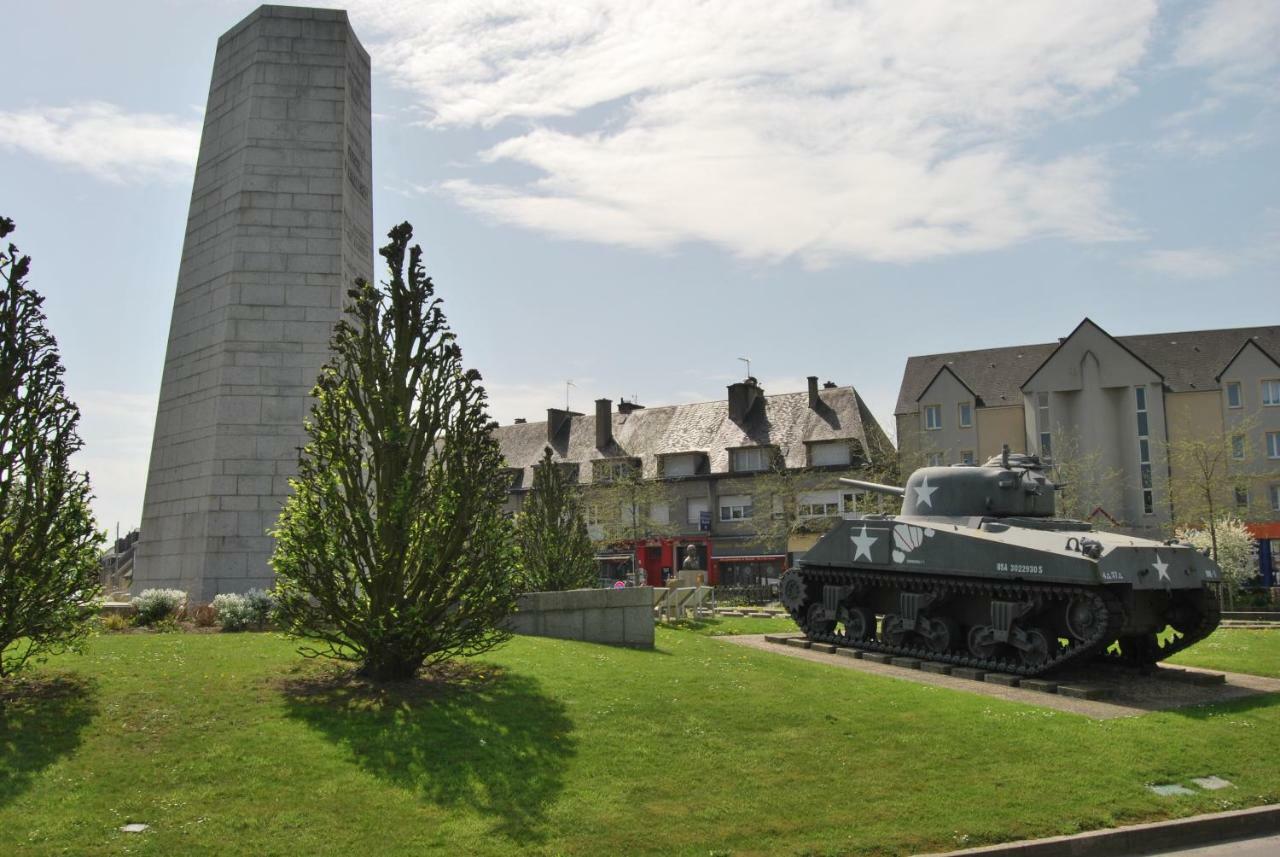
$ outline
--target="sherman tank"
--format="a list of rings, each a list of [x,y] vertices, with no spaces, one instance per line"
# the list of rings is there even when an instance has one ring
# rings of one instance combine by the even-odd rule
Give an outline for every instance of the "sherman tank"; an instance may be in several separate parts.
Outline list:
[[[1220,570],[1213,561],[1190,545],[1176,540],[1159,541],[1095,530],[1089,523],[1055,517],[1056,486],[1037,456],[1010,455],[1007,450],[982,465],[927,467],[914,471],[904,488],[846,479],[840,481],[860,489],[903,496],[899,515],[866,515],[843,519],[781,577],[780,601],[810,640],[1027,676],[1101,659],[1147,667],[1204,638],[1218,626]]]

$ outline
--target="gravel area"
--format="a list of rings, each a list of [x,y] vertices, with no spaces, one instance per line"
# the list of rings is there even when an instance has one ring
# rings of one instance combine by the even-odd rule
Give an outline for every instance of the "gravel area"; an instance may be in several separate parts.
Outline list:
[[[742,635],[715,638],[728,643],[892,678],[954,689],[1102,719],[1140,715],[1147,712],[1220,702],[1267,693],[1280,693],[1280,679],[1183,667],[1161,667],[1146,673],[1103,665],[1064,671],[1046,677],[1059,684],[1098,688],[1109,694],[1106,700],[1091,700],[932,673],[786,645],[767,642],[764,635]],[[1206,683],[1214,676],[1224,676],[1222,683]]]

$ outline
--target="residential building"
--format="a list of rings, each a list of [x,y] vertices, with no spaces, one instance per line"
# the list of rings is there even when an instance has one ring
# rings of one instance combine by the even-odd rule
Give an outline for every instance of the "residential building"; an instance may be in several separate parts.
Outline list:
[[[601,530],[598,508],[588,507],[588,524],[601,545],[601,568],[618,579],[641,567],[649,584],[659,585],[679,567],[690,545],[712,584],[750,585],[775,580],[818,536],[806,529],[825,530],[833,517],[854,512],[861,495],[842,487],[837,478],[848,474],[866,478],[871,467],[892,465],[896,451],[854,388],[829,383],[820,389],[817,376],[808,378],[808,391],[768,396],[753,377],[728,386],[727,400],[649,408],[623,400],[615,411],[611,399],[599,399],[591,416],[551,407],[544,422],[523,422],[498,427],[495,432],[513,479],[508,509],[515,513],[533,482],[533,470],[549,446],[555,463],[583,488],[589,503],[600,503],[610,486],[635,475],[644,487],[643,524],[610,536]],[[790,487],[796,518],[824,526],[777,526],[787,504],[780,503],[780,483]],[[608,501],[627,503],[625,493]]]
[[[1100,499],[1087,513],[1148,535],[1167,532],[1173,523],[1186,521],[1174,502],[1197,477],[1191,458],[1181,451],[1198,442],[1227,448],[1214,473],[1233,510],[1244,519],[1259,542],[1260,570],[1268,584],[1273,580],[1275,555],[1280,549],[1280,325],[1113,337],[1087,317],[1067,336],[1056,342],[909,357],[894,414],[903,465],[981,463],[1008,445],[1012,451],[1036,453],[1065,467],[1087,460],[1090,468],[1073,473]]]

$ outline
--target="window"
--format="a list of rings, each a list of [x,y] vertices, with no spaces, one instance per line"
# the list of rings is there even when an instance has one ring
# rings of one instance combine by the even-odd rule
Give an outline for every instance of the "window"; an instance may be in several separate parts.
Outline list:
[[[586,524],[590,526],[600,525],[601,521],[600,508],[594,504],[588,504],[584,510],[584,519]]]
[[[676,477],[693,476],[698,472],[698,468],[702,455],[695,453],[688,454],[670,455],[662,457],[662,475],[669,478]]]
[[[609,459],[611,460],[595,461],[594,466],[594,479],[598,482],[611,482],[628,478],[639,473],[640,463],[637,459]]]
[[[1280,406],[1280,379],[1262,380],[1262,404],[1265,406]]]
[[[1245,437],[1242,435],[1234,435],[1231,440],[1232,459],[1241,460],[1245,458]]]
[[[839,515],[841,511],[839,492],[819,492],[803,494],[798,497],[797,510],[798,517],[805,518],[830,517]]]
[[[652,523],[665,525],[670,523],[670,510],[668,504],[650,504],[648,518]]]
[[[1037,421],[1040,429],[1039,436],[1039,453],[1042,458],[1048,458],[1052,453],[1052,448],[1050,427],[1049,394],[1045,392],[1037,393]]]
[[[943,453],[939,452],[932,452],[927,455],[927,466],[943,466]]]
[[[1234,490],[1235,505],[1238,510],[1247,510],[1249,506],[1249,493],[1247,487],[1236,487]]]
[[[1137,414],[1137,431],[1139,440],[1140,483],[1142,491],[1143,513],[1149,515],[1154,513],[1153,477],[1150,453],[1148,416],[1147,412],[1146,387],[1136,387],[1135,392],[1135,398]]]
[[[842,441],[809,444],[809,450],[810,462],[811,466],[828,466],[841,465],[846,466],[851,463],[851,453],[849,443]]]
[[[941,413],[941,405],[928,405],[924,407],[925,430],[936,430],[942,428]]]
[[[1241,386],[1240,382],[1227,382],[1226,389],[1227,403],[1229,408],[1239,408],[1243,407]]]
[[[753,513],[752,500],[750,495],[733,495],[719,498],[720,521],[730,521],[751,519]]]
[[[975,456],[973,450],[962,450],[960,454],[960,463],[962,464],[971,465],[975,463]]]
[[[1043,458],[1049,458],[1052,454],[1051,432],[1041,432],[1039,436],[1040,456]]]
[[[771,464],[771,447],[751,447],[749,448],[735,449],[731,451],[731,469],[736,472],[745,472],[766,470]]]
[[[972,426],[973,405],[969,402],[963,402],[959,404],[959,426],[963,428],[967,428]]]
[[[1271,485],[1269,491],[1272,511],[1280,511],[1280,484],[1275,485]]]
[[[691,524],[700,524],[702,514],[709,512],[709,501],[704,498],[691,498],[687,500],[687,522]]]
[[[1266,432],[1267,457],[1271,459],[1280,459],[1280,432]]]

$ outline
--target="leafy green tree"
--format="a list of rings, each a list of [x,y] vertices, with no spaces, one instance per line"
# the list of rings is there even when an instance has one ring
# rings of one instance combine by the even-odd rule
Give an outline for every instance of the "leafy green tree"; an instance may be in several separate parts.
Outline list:
[[[79,409],[67,398],[56,341],[46,328],[42,306],[44,298],[25,285],[31,260],[11,244],[0,252],[0,270],[5,286],[0,299],[0,677],[9,676],[48,654],[76,646],[87,634],[87,620],[95,613],[98,590],[98,555],[106,535],[96,530],[90,508],[91,493],[88,476],[71,468],[70,458],[83,445],[77,433]],[[8,236],[14,227],[12,220],[0,217],[0,238]]]
[[[597,572],[594,551],[581,510],[577,491],[553,461],[551,448],[546,448],[541,462],[535,469],[532,490],[526,498],[516,522],[516,540],[521,550],[525,586],[532,591],[552,591],[591,587],[597,583]]]
[[[674,535],[680,528],[671,518],[673,496],[667,485],[660,480],[644,478],[640,468],[628,465],[607,476],[601,472],[585,490],[585,501],[589,507],[590,523],[594,525],[598,544],[602,546],[635,543],[643,539]]]
[[[321,371],[307,425],[310,441],[300,454],[298,475],[275,530],[278,614],[287,630],[312,642],[302,653],[358,662],[361,673],[377,680],[404,680],[436,662],[486,651],[509,636],[502,624],[513,609],[517,584],[511,529],[502,512],[509,481],[495,440],[479,372],[463,368],[462,353],[421,263],[421,247],[409,247],[413,229],[406,222],[392,229],[381,254],[388,264],[389,282],[379,288],[360,279],[348,293],[347,317],[338,323],[332,341],[333,357]]]

